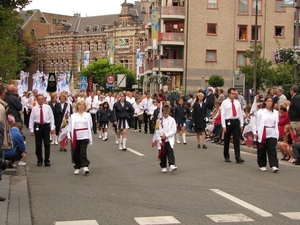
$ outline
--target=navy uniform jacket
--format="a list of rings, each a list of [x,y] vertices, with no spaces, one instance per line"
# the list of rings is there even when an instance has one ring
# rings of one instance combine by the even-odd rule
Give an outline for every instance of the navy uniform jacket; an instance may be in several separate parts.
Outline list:
[[[114,114],[109,108],[104,109],[103,107],[103,109],[99,109],[96,114],[96,119],[98,123],[102,122],[106,122],[105,123],[110,121],[113,122],[115,121]]]
[[[131,103],[127,101],[124,101],[124,106],[121,105],[120,101],[118,101],[114,103],[113,108],[114,114],[115,112],[116,119],[125,119],[132,118],[134,114],[134,109]]]
[[[184,105],[180,106],[181,105],[177,105],[175,108],[174,112],[175,118],[174,116],[176,123],[184,123],[186,122],[186,118],[190,116],[190,110],[188,106]]]

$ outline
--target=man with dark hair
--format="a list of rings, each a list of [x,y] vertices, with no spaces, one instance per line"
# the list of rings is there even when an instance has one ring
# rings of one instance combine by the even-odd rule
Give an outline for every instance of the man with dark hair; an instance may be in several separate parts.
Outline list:
[[[2,149],[12,148],[12,141],[9,133],[8,122],[7,114],[8,108],[8,104],[4,101],[3,100],[5,97],[5,89],[3,85],[0,85],[0,125],[1,123],[0,130],[0,158],[2,158]],[[0,201],[4,201],[7,199],[5,198],[0,196]],[[0,171],[0,179],[1,181],[2,172],[1,168]]]
[[[236,98],[237,91],[233,88],[229,88],[228,91],[228,98],[222,102],[221,107],[221,121],[223,129],[224,135],[225,133],[224,140],[224,148],[223,153],[225,160],[225,162],[229,163],[231,162],[229,152],[229,147],[231,135],[233,136],[233,140],[234,148],[236,163],[243,163],[244,161],[240,156],[240,137],[241,131],[243,128],[243,121],[244,123],[243,116],[241,110],[241,105],[240,103]]]
[[[293,86],[292,86],[290,90],[291,98],[291,103],[289,108],[288,113],[290,119],[290,123],[293,129],[295,129],[298,127],[300,127],[300,100],[299,87],[295,85]]]

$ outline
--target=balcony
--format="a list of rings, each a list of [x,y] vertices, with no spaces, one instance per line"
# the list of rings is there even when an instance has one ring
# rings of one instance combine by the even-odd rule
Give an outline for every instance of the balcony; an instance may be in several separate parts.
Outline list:
[[[162,33],[159,35],[160,41],[161,39],[161,44],[176,45],[184,45],[184,33]]]
[[[163,59],[159,60],[155,60],[154,63],[153,70],[157,71],[159,66],[159,61],[160,63],[160,70],[163,71],[170,71],[179,72],[183,72],[184,65],[184,61],[181,59]]]
[[[163,6],[162,8],[162,12],[161,12],[163,20],[164,19],[168,18],[185,19],[185,7],[175,6]]]

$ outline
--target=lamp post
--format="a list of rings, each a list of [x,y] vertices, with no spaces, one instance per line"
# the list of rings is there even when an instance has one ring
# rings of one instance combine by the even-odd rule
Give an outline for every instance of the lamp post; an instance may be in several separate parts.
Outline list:
[[[255,39],[254,46],[254,53],[253,70],[253,93],[255,97],[257,89],[256,91],[257,81],[256,83],[257,75],[257,47],[258,31],[257,21],[258,19],[258,0],[256,0],[255,13],[255,31],[254,35],[255,35],[254,41]]]
[[[161,30],[162,26],[161,22],[162,8],[162,2],[163,1],[159,0],[159,31],[158,46],[159,59],[158,72],[158,76],[161,76]],[[160,90],[161,88],[161,84],[159,88]]]
[[[298,47],[299,43],[299,10],[300,6],[299,4],[299,0],[294,3],[296,4],[295,7],[296,14],[295,35],[294,46],[297,47]],[[298,69],[297,62],[294,66],[294,84],[297,85],[298,85]]]

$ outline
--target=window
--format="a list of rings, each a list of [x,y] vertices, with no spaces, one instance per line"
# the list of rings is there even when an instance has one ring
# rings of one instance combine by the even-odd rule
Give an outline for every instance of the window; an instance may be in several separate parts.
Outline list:
[[[257,40],[260,41],[261,41],[261,26],[257,26]],[[252,26],[251,31],[251,39],[252,41],[255,40],[255,26]]]
[[[98,42],[96,41],[94,41],[94,51],[98,51]]]
[[[44,17],[40,17],[40,23],[46,23],[46,21]]]
[[[80,41],[78,44],[78,52],[82,52],[82,43]]]
[[[206,50],[206,61],[214,62],[217,61],[217,51],[215,50]]]
[[[57,58],[55,65],[55,71],[58,71],[58,60]]]
[[[218,0],[207,0],[207,7],[211,9],[211,8],[215,8],[216,9],[218,5]]]
[[[284,0],[275,0],[275,11],[285,11],[284,4]]]
[[[50,44],[51,52],[52,54],[54,51],[54,44],[52,43]]]
[[[106,51],[106,41],[103,41],[102,44],[102,51]]]
[[[129,61],[125,59],[121,60],[119,60],[120,65],[121,64],[126,68],[128,68],[128,63]]]
[[[38,45],[38,53],[41,53],[41,45]]]
[[[54,62],[53,58],[50,62],[50,70],[53,70]]]
[[[43,72],[44,70],[44,68],[45,60],[42,60],[41,63],[40,67],[40,71]]]
[[[41,48],[41,52],[44,53],[45,51],[45,49],[46,47],[44,43]]]
[[[237,53],[237,57],[236,66],[238,67],[246,65],[246,59],[244,55],[245,51],[238,51]]]
[[[86,51],[90,51],[90,42],[86,42]]]
[[[64,43],[61,43],[61,52],[64,52]]]
[[[66,59],[66,71],[69,71],[69,61],[70,60]]]
[[[56,44],[55,48],[56,46],[55,51],[58,52],[59,52],[59,44],[57,42]]]
[[[33,29],[31,29],[30,34],[32,36],[36,35],[35,34],[35,30]]]
[[[241,40],[247,40],[247,25],[238,25],[238,39]]]
[[[64,62],[62,58],[60,65],[60,70],[61,72],[64,71]]]
[[[52,21],[53,24],[56,24],[57,22],[56,18],[55,20],[54,18]]]
[[[257,4],[258,3],[257,7],[258,5],[258,15],[261,15],[262,13],[262,0],[258,0]],[[252,0],[252,15],[255,15],[256,13],[256,0]]]
[[[66,52],[69,52],[69,43],[67,41],[66,46]]]
[[[238,11],[238,13],[243,14],[247,14],[248,12],[248,0],[239,0]]]
[[[284,37],[284,27],[282,26],[275,26],[275,37]]]
[[[216,35],[217,33],[217,24],[212,24],[208,23],[207,26],[207,34],[212,35]]]

